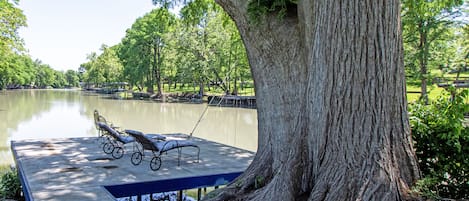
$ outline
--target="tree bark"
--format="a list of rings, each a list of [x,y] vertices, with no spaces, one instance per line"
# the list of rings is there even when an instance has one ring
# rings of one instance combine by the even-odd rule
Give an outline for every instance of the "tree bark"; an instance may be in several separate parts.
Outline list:
[[[427,104],[428,104],[427,81],[427,73],[428,75],[427,68],[428,54],[427,33],[426,28],[423,23],[425,22],[420,22],[419,25],[419,56],[418,54],[420,68],[421,80],[421,95],[420,99],[422,99],[426,105]]]
[[[280,19],[275,12],[261,18],[259,24],[249,23],[247,9],[249,0],[216,0],[235,21],[246,47],[256,90],[258,114],[258,150],[253,162],[241,176],[225,188],[216,192],[213,200],[396,200],[410,199],[408,189],[419,176],[417,165],[411,142],[405,95],[405,82],[400,21],[399,0],[379,1],[367,0],[330,1],[324,0],[311,1],[299,0],[296,8],[289,8],[285,16]]]
[[[162,50],[163,48],[161,44],[161,38],[158,38],[155,46],[156,56],[156,76],[157,90],[157,94],[160,98],[162,94],[162,83],[161,79],[162,67]]]

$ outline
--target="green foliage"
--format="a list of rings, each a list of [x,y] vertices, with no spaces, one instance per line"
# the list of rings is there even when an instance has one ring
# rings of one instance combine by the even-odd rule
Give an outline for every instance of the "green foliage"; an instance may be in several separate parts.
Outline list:
[[[41,88],[49,86],[63,87],[66,83],[63,78],[63,73],[54,70],[38,61],[33,61],[29,56],[24,53],[23,42],[18,33],[18,29],[26,25],[26,18],[21,9],[16,8],[18,1],[0,0],[0,81],[0,90],[9,87],[16,88],[25,86],[26,87],[39,87]]]
[[[9,83],[14,82],[23,82],[25,81],[21,75],[15,73],[14,70],[17,63],[20,63],[20,57],[17,52],[22,50],[22,43],[21,39],[17,33],[19,28],[26,25],[26,19],[24,15],[20,9],[16,7],[17,2],[11,2],[7,0],[0,0],[0,68],[0,89],[5,88]]]
[[[257,189],[262,188],[265,184],[265,178],[262,176],[256,176],[254,184],[254,188]]]
[[[158,8],[138,19],[136,21],[131,28],[126,31],[126,35],[121,44],[118,51],[118,55],[123,64],[124,77],[133,85],[140,85],[139,88],[143,88],[142,84],[147,87],[150,92],[153,92],[153,88],[154,84],[157,84],[158,93],[161,94],[161,84],[162,74],[166,67],[164,64],[166,54],[165,50],[167,46],[169,34],[172,33],[173,25],[177,23],[176,17],[165,8]]]
[[[179,64],[177,78],[183,80],[191,77],[199,86],[199,93],[203,92],[201,89],[205,83],[214,83],[226,93],[237,93],[239,85],[236,83],[252,80],[251,76],[245,48],[235,25],[233,21],[217,6],[212,7],[208,7],[205,13],[199,13],[199,18],[191,18],[190,23],[176,30],[181,33],[176,41],[177,47],[177,56]]]
[[[469,111],[469,106],[463,101],[468,95],[468,90],[457,92],[453,89],[451,90],[452,98],[447,94],[442,95],[441,97],[430,105],[419,103],[411,104],[409,110],[411,116],[410,121],[412,129],[412,137],[415,142],[416,153],[419,161],[419,165],[425,179],[417,186],[425,194],[429,196],[448,197],[458,199],[465,198],[469,198],[469,157],[465,154],[469,153],[469,128],[463,126],[464,117],[464,113]]]
[[[414,193],[418,194],[421,198],[422,197],[433,200],[437,200],[439,197],[437,188],[435,188],[436,184],[439,183],[438,179],[430,177],[424,177],[416,182],[411,191]]]
[[[18,34],[18,29],[26,25],[26,18],[21,9],[17,8],[16,6],[18,2],[17,1],[11,2],[8,0],[0,0],[0,56],[4,56],[1,53],[8,50],[15,50],[22,49],[22,41]]]
[[[194,25],[199,23],[204,20],[205,15],[214,11],[218,12],[222,10],[213,0],[193,0],[195,1],[188,2],[181,10],[181,16],[183,20],[186,24],[190,24]]]
[[[181,18],[177,18],[163,8],[158,8],[138,19],[127,32],[126,36],[118,46],[118,56],[124,66],[122,74],[123,79],[140,90],[146,89],[150,91],[155,84],[168,85],[168,90],[177,91],[176,87],[180,87],[185,89],[189,86],[198,87],[201,94],[205,88],[211,89],[213,82],[226,93],[233,91],[233,93],[238,92],[239,83],[246,83],[252,81],[245,48],[235,25],[229,16],[212,0],[193,0],[181,9]]]
[[[249,3],[248,8],[248,12],[250,16],[251,21],[257,23],[259,22],[259,18],[266,15],[270,13],[277,13],[278,16],[282,18],[286,15],[290,8],[291,9],[296,9],[297,1],[298,0],[251,0]]]
[[[443,0],[439,1],[417,0],[402,0],[402,17],[404,48],[404,59],[407,75],[420,80],[423,86],[424,81],[431,80],[431,75],[427,73],[432,69],[445,68],[454,65],[455,60],[457,60],[457,46],[459,45],[454,42],[456,37],[452,28],[455,23],[454,17],[458,15],[460,11],[458,9],[462,4],[463,0]],[[422,94],[423,97],[428,94]]]
[[[94,52],[88,55],[87,59],[89,60],[88,62],[80,65],[87,71],[84,74],[84,81],[88,83],[93,83],[99,86],[105,83],[113,82],[117,82],[121,81],[122,77],[123,66],[121,61],[117,55],[118,46],[110,47],[103,44],[100,49],[102,52],[99,56]]]
[[[77,72],[73,70],[67,70],[65,73],[65,77],[67,84],[68,87],[78,87],[79,85],[79,76],[78,72]]]
[[[5,172],[1,175],[0,184],[0,197],[2,200],[7,198],[19,200],[24,200],[24,198],[22,198],[21,193],[22,192],[20,180],[19,180],[17,172],[14,170],[10,170]]]

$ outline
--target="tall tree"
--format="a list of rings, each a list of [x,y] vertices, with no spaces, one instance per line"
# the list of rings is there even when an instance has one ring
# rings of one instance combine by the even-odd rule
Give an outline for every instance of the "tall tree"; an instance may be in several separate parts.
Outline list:
[[[403,21],[404,37],[405,43],[409,45],[406,49],[407,55],[414,55],[407,58],[411,58],[406,63],[413,64],[417,64],[419,72],[417,75],[419,75],[421,82],[421,97],[426,103],[428,102],[427,91],[427,84],[429,76],[429,63],[432,59],[432,48],[438,40],[443,38],[449,27],[454,21],[452,18],[460,12],[453,9],[463,4],[463,0],[443,0],[439,1],[419,0],[402,0],[403,13],[402,11]]]
[[[118,46],[108,47],[107,45],[103,44],[100,49],[102,53],[98,55],[97,53],[93,52],[88,55],[87,58],[89,61],[81,65],[85,70],[84,76],[87,83],[91,83],[96,85],[100,85],[106,83],[122,81],[123,73],[123,67],[122,63],[117,54]]]
[[[420,177],[411,143],[405,96],[405,81],[403,59],[402,34],[400,27],[400,0],[379,1],[369,0],[328,1],[288,0],[254,1],[248,0],[216,0],[235,21],[245,45],[255,83],[258,112],[258,149],[254,160],[244,173],[231,184],[217,193],[212,199],[217,200],[370,200],[400,200],[408,198],[410,186]]]
[[[15,49],[22,49],[22,41],[18,34],[18,29],[21,27],[26,26],[26,18],[23,13],[21,9],[17,8],[18,1],[16,0],[12,1],[8,0],[0,0],[0,8],[2,8],[0,11],[0,51]]]
[[[79,85],[79,76],[78,72],[77,72],[73,70],[67,70],[65,73],[65,77],[67,82],[67,86],[70,87],[78,87]]]
[[[80,66],[84,68],[84,79],[88,86],[89,85],[93,85],[98,86],[103,83],[105,82],[104,73],[103,74],[103,69],[98,66],[97,64],[98,54],[95,52],[93,52],[89,54],[88,53],[87,58],[88,62],[81,64]]]
[[[460,30],[458,44],[460,44],[458,52],[457,51],[458,59],[456,65],[457,65],[458,75],[457,77],[459,77],[461,71],[464,70],[469,70],[469,39],[468,41],[469,35],[469,23],[459,29]]]
[[[145,48],[140,45],[140,40],[135,39],[131,35],[132,29],[128,29],[126,36],[122,41],[118,51],[118,55],[120,59],[123,64],[123,76],[125,80],[129,81],[131,86],[136,86],[141,92],[145,84],[152,85],[146,80],[148,68],[150,64],[147,54],[146,48]]]
[[[149,92],[153,92],[153,85],[157,84],[157,94],[161,96],[162,90],[161,83],[163,63],[164,57],[163,50],[165,46],[165,39],[164,35],[170,31],[172,25],[176,19],[174,15],[164,8],[159,8],[152,11],[141,18],[137,19],[132,28],[128,30],[125,38],[120,49],[120,57],[124,62],[124,67],[128,69],[126,71],[131,75],[135,75],[139,76],[143,75],[147,75],[147,87]],[[129,73],[136,71],[138,73]],[[141,58],[137,60],[136,58]]]
[[[101,48],[102,53],[98,56],[95,64],[95,68],[100,68],[100,72],[102,72],[102,75],[104,79],[104,82],[108,83],[111,82],[116,82],[121,81],[122,74],[123,68],[122,64],[116,52],[117,52],[117,46],[109,47],[108,46],[103,44]]]
[[[36,69],[36,79],[35,77],[36,82],[36,86],[40,88],[46,88],[54,85],[57,86],[56,83],[56,74],[54,70],[48,65],[47,64],[43,64],[40,60],[36,60],[34,63],[34,65]]]
[[[194,68],[190,70],[192,76],[199,85],[199,93],[202,94],[205,83],[215,83],[227,93],[231,90],[232,82],[234,86],[233,92],[236,92],[237,82],[241,75],[246,75],[250,77],[250,73],[245,73],[249,67],[245,50],[236,27],[233,22],[225,12],[211,0],[193,1],[181,10],[182,20],[186,26],[182,33],[187,37],[181,37],[181,45],[185,47],[180,50],[185,52],[182,57],[191,58],[189,61]],[[190,57],[187,53],[191,54]]]
[[[18,29],[21,27],[26,26],[26,18],[23,13],[21,9],[17,8],[18,1],[0,0],[0,66],[0,89],[4,89],[3,88],[12,81],[12,76],[14,76],[15,63],[17,56],[18,51],[22,50],[22,41],[18,34]]]
[[[214,2],[209,0],[200,0],[191,2],[186,6],[181,9],[181,14],[183,21],[189,28],[184,30],[189,36],[188,38],[190,42],[185,44],[189,54],[191,54],[192,61],[189,61],[191,66],[190,70],[193,77],[193,81],[199,85],[199,95],[204,95],[205,83],[209,81],[211,72],[209,72],[209,68],[214,66],[211,63],[211,58],[213,55],[213,50],[209,41],[209,37],[210,31],[208,30],[209,22],[217,15],[217,9]],[[219,6],[218,10],[220,10]]]

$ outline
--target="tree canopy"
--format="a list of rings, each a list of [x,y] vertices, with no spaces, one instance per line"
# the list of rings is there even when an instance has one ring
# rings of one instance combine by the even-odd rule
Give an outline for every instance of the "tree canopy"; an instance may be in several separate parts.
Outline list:
[[[0,0],[0,82],[0,89],[9,88],[37,87],[41,88],[50,87],[63,87],[72,85],[77,86],[77,84],[69,84],[64,78],[64,73],[55,70],[38,60],[33,61],[33,59],[25,52],[22,39],[18,34],[18,29],[22,27],[26,26],[26,17],[23,13],[22,10],[17,7],[18,1]]]
[[[451,31],[451,26],[455,24],[454,16],[455,17],[461,14],[459,7],[463,4],[462,0],[426,1],[427,0],[404,0],[402,3],[402,15],[405,50],[405,63],[409,73],[421,81],[421,94],[423,99],[428,103],[427,90],[427,82],[430,78],[429,73],[429,69],[435,69],[442,68],[453,63],[455,53],[447,52],[450,48],[452,40],[451,38],[455,36]]]
[[[162,87],[165,83],[170,89],[189,85],[198,88],[199,94],[203,95],[205,88],[211,89],[215,88],[223,92],[236,94],[239,89],[253,83],[244,46],[235,25],[221,8],[212,1],[195,2],[181,9],[181,15],[177,16],[164,7],[155,9],[136,20],[134,24],[126,31],[126,35],[119,44],[114,46],[116,62],[121,64],[123,68],[116,68],[113,78],[128,82],[139,90],[145,90],[153,92],[156,85],[156,94],[164,93]],[[111,81],[104,76],[105,62],[96,62],[100,59],[104,61],[109,60],[104,58],[108,51],[103,51],[99,54],[93,53],[89,55],[88,62],[81,65],[86,71],[84,75],[87,82],[99,84]]]

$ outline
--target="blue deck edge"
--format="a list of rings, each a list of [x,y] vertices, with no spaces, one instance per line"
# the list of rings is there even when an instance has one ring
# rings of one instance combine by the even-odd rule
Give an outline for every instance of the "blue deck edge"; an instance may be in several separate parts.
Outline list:
[[[10,144],[16,166],[18,174],[19,179],[22,187],[23,195],[26,201],[32,201],[34,200],[31,193],[29,184],[25,175],[22,168],[22,162],[18,160],[17,161],[18,156],[16,151],[14,141],[11,141]]]
[[[145,195],[148,194],[164,192],[208,187],[224,185],[232,181],[241,174],[244,172],[234,172],[232,173],[218,174],[202,176],[188,177],[172,179],[153,181],[133,183],[115,185],[103,186],[110,194],[116,198]]]

